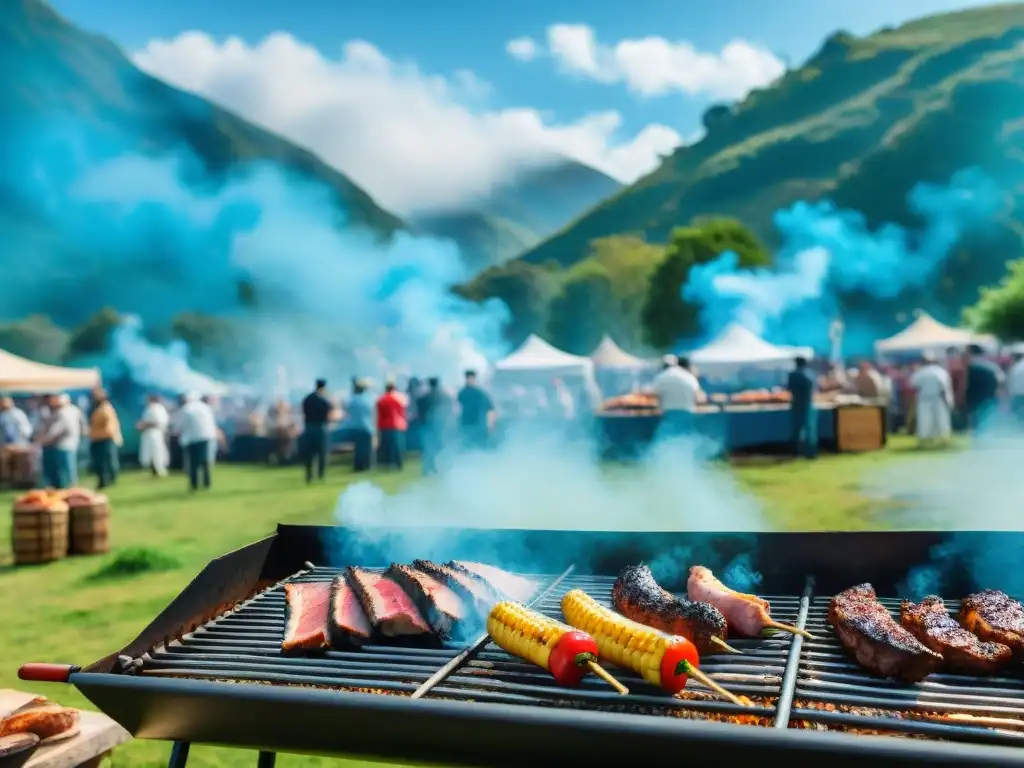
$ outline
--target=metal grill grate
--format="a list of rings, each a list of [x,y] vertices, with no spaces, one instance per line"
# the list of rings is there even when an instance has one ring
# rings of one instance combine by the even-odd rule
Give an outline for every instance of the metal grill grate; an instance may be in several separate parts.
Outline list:
[[[283,656],[280,651],[285,611],[283,585],[277,585],[180,639],[152,650],[137,663],[136,674],[325,687],[429,698],[732,720],[737,715],[753,716],[740,722],[779,727],[872,731],[985,743],[1024,744],[1024,680],[1007,677],[982,678],[937,674],[914,686],[876,678],[859,668],[839,644],[826,622],[829,597],[810,597],[810,585],[803,600],[795,596],[768,596],[775,619],[805,628],[816,636],[813,641],[782,634],[770,639],[729,639],[742,654],[705,657],[701,668],[729,690],[753,699],[757,707],[744,710],[714,697],[694,682],[688,685],[686,699],[671,698],[627,670],[610,669],[632,692],[621,697],[594,676],[587,676],[579,689],[563,689],[546,673],[487,642],[467,653],[463,646],[423,649],[371,645],[354,652],[329,652],[309,657]],[[565,576],[531,576],[542,585],[534,609],[561,619],[560,602],[566,591],[577,587],[609,606],[614,577],[571,575]],[[340,569],[314,568],[289,579],[296,582],[327,581]],[[1006,719],[1000,723],[963,723],[941,718],[943,714]],[[890,610],[898,610],[897,600],[882,600]]]

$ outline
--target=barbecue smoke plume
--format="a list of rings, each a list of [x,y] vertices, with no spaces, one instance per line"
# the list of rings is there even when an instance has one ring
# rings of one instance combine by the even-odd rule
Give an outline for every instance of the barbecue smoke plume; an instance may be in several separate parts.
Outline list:
[[[365,369],[383,356],[390,366],[450,376],[505,350],[499,334],[505,313],[503,304],[479,306],[451,295],[450,288],[468,277],[454,244],[400,232],[384,242],[347,217],[334,190],[270,163],[254,163],[214,173],[186,149],[153,156],[133,151],[140,141],[128,125],[103,134],[81,122],[55,120],[44,125],[12,126],[5,134],[7,164],[0,171],[0,183],[31,214],[22,222],[3,222],[8,250],[27,254],[7,270],[0,286],[0,298],[10,318],[44,311],[65,327],[77,324],[104,305],[138,316],[143,324],[165,326],[179,312],[201,313],[231,320],[252,343],[249,376],[274,382],[280,365],[305,386],[314,376],[382,375],[388,371]],[[159,373],[167,353],[145,346],[134,343],[132,364]],[[378,356],[356,356],[355,349],[376,347]],[[171,372],[163,383],[171,390],[180,386]],[[241,286],[251,286],[255,299],[244,297]]]
[[[406,561],[415,557],[447,557],[454,543],[444,539],[432,540],[422,529],[441,528],[467,532],[483,529],[510,529],[564,531],[645,532],[704,531],[753,532],[767,529],[758,501],[735,484],[726,467],[702,460],[700,446],[681,439],[658,444],[639,467],[601,466],[587,445],[555,435],[513,429],[502,444],[492,452],[453,454],[440,477],[421,480],[390,496],[370,481],[352,485],[340,496],[335,514],[347,537],[365,539],[369,548],[385,548],[391,560]],[[535,563],[525,545],[497,552],[476,552],[475,558],[499,566],[510,561]],[[682,555],[670,574],[667,559],[661,575],[683,583],[691,562]],[[564,563],[585,566],[590,553],[581,550],[564,552]],[[373,529],[399,529],[398,537],[389,536],[384,546]]]
[[[872,232],[861,213],[838,209],[829,202],[800,202],[775,214],[774,222],[783,243],[775,255],[775,269],[740,270],[736,253],[726,252],[713,261],[692,268],[682,298],[701,307],[702,331],[712,337],[734,321],[776,344],[810,345],[820,350],[829,348],[828,332],[831,322],[840,314],[843,295],[862,294],[880,302],[893,299],[906,290],[926,285],[964,235],[983,227],[1004,204],[1004,195],[998,183],[976,168],[958,171],[946,185],[918,184],[908,195],[908,210],[923,222],[918,232],[890,223]],[[865,353],[873,342],[891,330],[874,322],[869,316],[847,315],[845,341],[847,353]]]

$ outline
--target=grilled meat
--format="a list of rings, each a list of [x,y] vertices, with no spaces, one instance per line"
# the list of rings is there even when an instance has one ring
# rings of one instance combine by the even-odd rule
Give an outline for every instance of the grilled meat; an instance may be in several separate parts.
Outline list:
[[[79,726],[79,714],[77,710],[64,707],[60,705],[47,702],[43,704],[36,704],[23,708],[0,720],[0,736],[29,733],[36,735],[41,740],[49,739],[70,732]]]
[[[481,581],[506,598],[525,603],[531,599],[536,591],[538,584],[532,580],[516,575],[495,567],[476,562],[452,560],[446,565]]]
[[[909,683],[918,682],[936,669],[944,657],[925,646],[910,632],[895,621],[889,611],[879,602],[872,584],[860,584],[838,594],[831,599],[827,622],[834,628],[841,643],[853,655],[861,666],[882,676],[898,678]]]
[[[289,583],[284,586],[286,605],[286,615],[284,635],[281,646],[282,651],[313,650],[324,650],[329,647],[328,626],[328,617],[331,598],[331,582],[307,582],[305,583]]]
[[[344,649],[361,646],[370,640],[372,633],[372,627],[356,593],[345,580],[344,576],[336,576],[331,584],[330,607],[328,619],[328,634],[330,646],[335,649]]]
[[[467,608],[457,594],[436,577],[408,565],[392,564],[385,575],[401,586],[405,593],[410,597],[422,616],[426,617],[434,631],[446,640],[457,634],[458,627],[465,622],[468,616]]]
[[[943,666],[953,671],[978,675],[995,673],[1011,662],[1012,653],[1009,647],[998,643],[982,642],[973,634],[960,626],[948,612],[940,596],[927,596],[919,605],[903,600],[900,610],[900,623],[928,648],[942,655],[944,660]]]
[[[801,629],[775,621],[770,616],[770,604],[758,596],[737,592],[724,585],[709,569],[702,566],[693,566],[690,570],[687,586],[688,596],[691,601],[709,603],[718,609],[726,619],[729,632],[749,637],[757,637],[766,629],[770,628],[810,637],[810,634]]]
[[[356,594],[372,626],[385,638],[429,638],[432,630],[411,599],[395,581],[372,571],[350,566],[345,571],[346,580]]]
[[[1024,606],[1003,592],[996,590],[985,590],[962,599],[958,620],[963,627],[976,635],[983,641],[999,643],[1009,647],[1017,657],[1024,655]]]
[[[615,610],[634,621],[670,634],[684,637],[694,643],[701,654],[720,652],[723,648],[727,630],[727,623],[721,612],[711,604],[680,599],[660,586],[647,565],[629,566],[621,572],[613,587],[612,599]]]
[[[504,598],[486,583],[448,565],[435,563],[431,561],[418,559],[413,562],[414,567],[439,579],[467,602],[472,604],[479,611],[483,614],[487,614],[499,602]]]

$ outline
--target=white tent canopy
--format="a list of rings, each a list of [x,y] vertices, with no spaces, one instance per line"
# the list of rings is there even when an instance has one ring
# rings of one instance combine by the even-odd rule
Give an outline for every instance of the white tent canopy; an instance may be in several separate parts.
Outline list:
[[[893,336],[876,342],[875,349],[877,354],[894,353],[904,353],[930,351],[944,351],[949,348],[962,348],[975,343],[985,345],[992,345],[992,337],[978,335],[968,329],[951,327],[939,322],[923,311],[908,327]]]
[[[634,370],[652,367],[652,363],[625,352],[610,336],[605,335],[599,344],[589,356],[595,367],[607,369]]]
[[[558,349],[536,335],[531,335],[520,347],[495,365],[496,373],[542,373],[552,376],[589,375],[593,370],[593,364],[590,358],[571,354]]]
[[[20,357],[0,349],[0,391],[32,393],[50,392],[75,389],[92,389],[99,386],[101,379],[98,371],[94,369],[67,368],[43,364]]]
[[[756,367],[768,369],[777,369],[781,367],[791,367],[793,360],[797,357],[812,358],[813,352],[809,349],[790,347],[778,347],[762,339],[745,327],[738,324],[731,324],[718,337],[707,345],[694,351],[688,355],[689,361],[704,371],[719,367]]]

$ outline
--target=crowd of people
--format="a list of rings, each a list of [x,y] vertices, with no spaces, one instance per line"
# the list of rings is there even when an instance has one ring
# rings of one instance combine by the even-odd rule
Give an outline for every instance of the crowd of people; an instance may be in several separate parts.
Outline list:
[[[403,390],[390,380],[377,395],[366,380],[354,379],[349,394],[333,397],[322,378],[296,411],[282,398],[263,411],[220,404],[215,396],[182,395],[175,403],[151,394],[135,426],[138,434],[138,462],[156,477],[165,477],[172,465],[181,466],[193,491],[210,487],[218,453],[227,447],[227,435],[248,432],[272,436],[280,460],[299,458],[307,482],[324,478],[333,445],[351,445],[351,469],[362,473],[374,467],[401,471],[408,450],[419,450],[424,474],[435,474],[446,451],[487,449],[508,423],[538,423],[585,435],[602,403],[600,391],[584,382],[569,384],[556,377],[546,386],[504,388],[497,399],[480,384],[475,371],[467,371],[461,388],[451,393],[438,378],[410,379]],[[797,358],[785,384],[790,394],[792,454],[813,459],[818,451],[816,400],[820,390],[840,391],[886,406],[892,430],[905,429],[925,443],[948,441],[956,428],[978,429],[1004,404],[1024,421],[1024,355],[1001,361],[972,346],[965,351],[950,350],[944,355],[927,354],[899,365],[877,366],[867,361],[848,371]],[[105,392],[97,389],[88,400],[77,403],[62,393],[16,401],[9,397],[0,398],[0,477],[11,476],[10,457],[33,458],[24,471],[34,473],[43,486],[66,489],[79,483],[80,467],[89,465],[100,490],[117,483],[124,436],[118,412]],[[708,381],[684,359],[668,355],[647,387],[660,406],[662,434],[682,435],[692,430],[694,414],[707,400]]]

